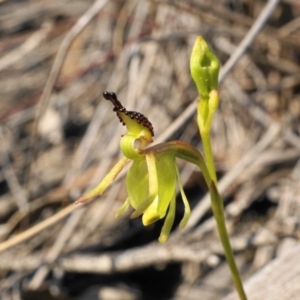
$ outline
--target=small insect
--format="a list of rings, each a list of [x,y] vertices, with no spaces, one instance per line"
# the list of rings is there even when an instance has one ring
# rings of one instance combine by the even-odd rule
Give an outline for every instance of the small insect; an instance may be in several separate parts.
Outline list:
[[[104,93],[103,91],[103,97],[107,100],[111,101],[114,106],[113,110],[117,115],[120,121],[124,126],[126,124],[122,118],[121,112],[128,116],[132,119],[135,119],[138,123],[147,128],[148,128],[152,135],[153,137],[154,135],[154,130],[152,125],[150,121],[142,114],[138,112],[134,111],[127,111],[126,109],[117,98],[117,95],[113,92],[109,92],[105,91]]]

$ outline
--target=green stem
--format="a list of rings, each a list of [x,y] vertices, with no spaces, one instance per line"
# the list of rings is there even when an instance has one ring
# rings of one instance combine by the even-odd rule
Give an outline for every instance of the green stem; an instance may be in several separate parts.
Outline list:
[[[217,179],[210,138],[210,131],[212,119],[214,112],[218,105],[213,105],[211,110],[207,101],[200,101],[198,108],[198,124],[202,142],[204,152],[205,160],[207,167],[209,173],[212,180],[208,185],[210,190],[212,210],[217,224],[217,228],[224,251],[227,262],[230,269],[235,286],[241,300],[247,300],[246,294],[245,294],[239,271],[236,265],[234,255],[231,246],[228,234],[226,227],[224,213],[223,201],[217,190]]]
[[[212,183],[210,189],[213,213],[216,221],[218,230],[223,247],[226,259],[230,269],[235,286],[241,300],[248,300],[244,290],[241,278],[239,272],[238,268],[237,268],[234,256],[230,242],[225,222],[223,203],[223,201],[217,190],[217,189],[213,182]]]
[[[216,185],[217,183],[217,179],[215,165],[212,153],[211,142],[209,130],[208,133],[206,129],[200,131],[201,136],[204,154],[205,159],[206,163],[210,176],[215,183]]]
[[[210,104],[210,98],[202,98],[199,102],[197,106],[197,112],[198,110],[197,119],[198,125],[201,138],[202,142],[205,160],[210,176],[217,185],[217,181],[215,165],[211,146],[210,135],[210,131],[212,120],[212,118],[216,108],[211,111]]]

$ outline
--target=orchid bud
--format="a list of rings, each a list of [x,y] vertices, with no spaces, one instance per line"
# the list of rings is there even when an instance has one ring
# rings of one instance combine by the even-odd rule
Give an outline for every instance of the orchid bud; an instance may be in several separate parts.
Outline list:
[[[208,99],[210,91],[217,90],[218,84],[218,77],[220,65],[219,61],[206,42],[201,36],[198,36],[194,45],[191,56],[190,63],[190,68],[192,77],[196,85],[201,99]]]

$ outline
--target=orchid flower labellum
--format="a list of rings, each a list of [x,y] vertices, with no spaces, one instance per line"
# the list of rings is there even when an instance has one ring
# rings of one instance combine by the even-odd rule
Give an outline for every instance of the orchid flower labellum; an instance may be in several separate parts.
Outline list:
[[[184,204],[185,210],[183,218],[179,226],[182,228],[186,225],[190,215],[190,209],[188,201],[182,187],[176,162],[176,157],[184,159],[201,167],[201,163],[206,169],[202,156],[198,151],[187,143],[180,141],[176,141],[159,144],[148,148],[144,148],[153,141],[154,131],[151,123],[145,116],[137,112],[126,110],[118,99],[115,93],[109,92],[103,92],[104,98],[110,101],[114,106],[113,110],[117,115],[120,121],[127,129],[127,133],[121,137],[120,146],[122,152],[124,156],[95,188],[77,200],[76,203],[83,203],[93,198],[102,194],[113,181],[127,163],[131,160],[132,164],[127,174],[126,181],[126,185],[128,193],[128,197],[116,214],[117,217],[124,213],[130,206],[134,209],[132,216],[134,218],[142,215],[142,222],[146,226],[160,219],[165,219],[159,239],[162,243],[166,241],[171,230],[174,221],[176,205],[176,187],[178,182],[180,191]],[[205,169],[203,173],[205,178],[209,181],[209,176],[207,170]],[[136,146],[138,141],[140,146]]]

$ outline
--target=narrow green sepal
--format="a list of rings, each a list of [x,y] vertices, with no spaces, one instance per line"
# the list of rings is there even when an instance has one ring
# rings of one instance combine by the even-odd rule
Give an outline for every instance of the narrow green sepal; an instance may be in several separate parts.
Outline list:
[[[174,196],[176,189],[177,175],[176,170],[177,168],[175,155],[172,151],[168,153],[156,155],[156,163],[158,183],[159,183],[158,188],[158,196],[159,200],[158,207],[158,212],[162,218],[165,216],[170,202]]]
[[[107,188],[114,180],[124,167],[129,160],[127,157],[123,157],[110,171],[98,185],[93,189],[79,198],[80,199],[77,199],[75,203],[84,203],[88,201],[97,196],[99,196],[103,194],[103,193]]]

